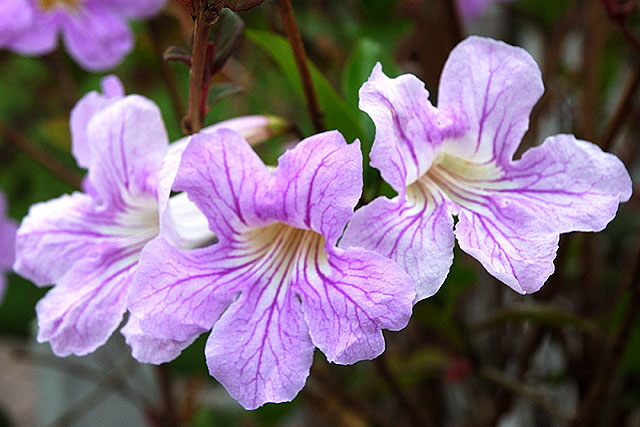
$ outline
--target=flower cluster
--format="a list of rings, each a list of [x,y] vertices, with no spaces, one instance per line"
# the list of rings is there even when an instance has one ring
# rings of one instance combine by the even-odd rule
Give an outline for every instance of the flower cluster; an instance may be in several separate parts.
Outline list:
[[[75,107],[71,119],[73,153],[80,165],[88,169],[82,192],[33,206],[18,230],[16,271],[40,285],[56,285],[37,305],[40,341],[49,341],[57,355],[88,354],[104,343],[129,311],[124,333],[138,361],[160,363],[173,359],[200,334],[210,331],[205,350],[209,371],[245,409],[292,399],[305,384],[316,347],[332,362],[346,364],[377,357],[385,348],[381,329],[400,330],[408,324],[414,303],[436,293],[450,269],[455,235],[462,250],[477,258],[489,272],[521,294],[538,290],[552,272],[559,233],[602,230],[631,193],[631,181],[621,161],[594,145],[569,135],[552,136],[514,161],[514,154],[527,128],[529,113],[543,91],[539,68],[524,50],[488,39],[469,38],[453,50],[441,77],[438,107],[432,105],[422,82],[409,74],[390,80],[378,65],[360,91],[360,107],[372,117],[377,129],[370,162],[398,194],[392,199],[381,197],[354,212],[362,191],[362,155],[359,141],[348,144],[337,130],[308,137],[280,157],[276,167],[266,167],[245,138],[267,137],[272,120],[260,116],[227,122],[170,145],[157,106],[140,96],[125,96],[119,81],[108,77],[103,83],[103,94],[90,93]]]
[[[157,13],[165,5],[165,0],[0,0],[0,48],[6,48],[22,54],[33,55],[41,55],[53,51],[57,44],[58,33],[62,34],[67,51],[82,67],[92,71],[102,71],[115,67],[133,47],[133,36],[127,24],[128,19],[147,18]]]

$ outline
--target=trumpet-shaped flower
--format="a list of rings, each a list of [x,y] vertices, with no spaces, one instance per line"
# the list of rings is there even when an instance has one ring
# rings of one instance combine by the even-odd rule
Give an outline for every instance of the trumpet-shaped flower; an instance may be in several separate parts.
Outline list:
[[[102,71],[115,67],[133,47],[133,36],[127,24],[127,19],[144,18],[157,14],[167,0],[0,0],[0,46],[26,55],[41,55],[52,51],[57,46],[58,33],[62,34],[67,51],[81,66],[91,71]]]
[[[5,217],[6,213],[6,202],[3,194],[0,192],[0,303],[4,294],[6,284],[5,279],[5,272],[11,269],[15,256],[15,238],[17,226],[13,221]]]
[[[214,237],[208,230],[206,219],[194,204],[181,194],[170,197],[171,185],[180,156],[187,142],[186,138],[170,146],[159,110],[151,101],[136,95],[126,97],[118,79],[110,75],[102,81],[103,94],[90,92],[76,105],[71,115],[72,151],[79,165],[89,170],[83,185],[84,191],[32,206],[28,216],[24,218],[17,234],[15,271],[39,285],[55,285],[36,306],[39,327],[38,341],[50,341],[54,353],[61,356],[88,354],[104,343],[121,322],[126,310],[126,300],[142,247],[163,228],[174,244],[192,248]],[[124,333],[135,354],[156,345],[151,353],[155,362],[174,358],[190,341],[172,342],[138,337],[137,319],[130,318]],[[268,135],[256,133],[256,129],[268,126],[272,120],[268,117],[252,116],[219,123],[212,128],[229,127],[261,137]]]
[[[176,190],[185,191],[207,217],[218,242],[206,247],[185,251],[177,249],[160,236],[144,248],[129,300],[129,309],[140,321],[140,327],[147,336],[182,341],[211,329],[206,346],[206,355],[209,371],[241,405],[251,409],[268,402],[290,401],[304,385],[311,365],[314,347],[318,347],[330,361],[346,364],[378,356],[385,348],[381,328],[398,330],[408,322],[415,293],[410,279],[396,264],[376,253],[359,248],[341,249],[335,245],[363,189],[360,143],[348,145],[338,132],[328,132],[308,138],[281,156],[275,170],[268,169],[239,134],[227,130],[195,135],[185,149],[174,186]]]
[[[126,309],[126,296],[142,247],[158,233],[157,177],[159,168],[168,148],[168,140],[159,111],[153,103],[139,96],[131,96],[119,100],[95,114],[89,122],[83,138],[74,138],[74,153],[80,165],[87,167],[89,171],[84,183],[84,193],[77,192],[46,202],[33,205],[21,224],[17,234],[15,271],[39,285],[55,284],[54,288],[43,297],[36,306],[39,327],[38,341],[50,341],[54,353],[63,356],[70,354],[84,355],[93,351],[104,343],[121,322]]]
[[[619,203],[630,199],[631,180],[622,162],[614,155],[602,152],[597,146],[568,134],[548,137],[543,144],[529,150],[516,160],[512,158],[528,126],[528,114],[543,92],[540,72],[535,62],[524,50],[488,39],[473,37],[464,41],[453,50],[443,70],[439,88],[438,109],[431,105],[423,83],[410,74],[391,79],[384,75],[379,64],[360,91],[360,106],[376,123],[376,134],[370,162],[399,194],[393,199],[379,198],[358,211],[346,230],[341,246],[359,246],[377,251],[397,261],[415,280],[418,300],[434,294],[443,282],[451,266],[454,237],[452,214],[457,216],[455,235],[462,250],[477,258],[488,272],[522,294],[537,291],[554,270],[553,263],[560,233],[575,231],[600,231],[615,215]]]

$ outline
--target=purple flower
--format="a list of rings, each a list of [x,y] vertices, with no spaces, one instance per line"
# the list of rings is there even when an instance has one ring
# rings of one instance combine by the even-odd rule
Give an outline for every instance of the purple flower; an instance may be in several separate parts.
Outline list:
[[[438,109],[431,105],[423,83],[410,74],[391,79],[384,75],[378,64],[360,92],[360,107],[372,117],[377,129],[370,162],[399,194],[393,199],[379,198],[358,211],[346,230],[341,246],[359,246],[377,251],[397,261],[415,280],[418,300],[433,295],[443,282],[451,265],[454,238],[452,214],[458,217],[455,234],[461,249],[478,259],[491,274],[522,294],[537,291],[554,270],[553,262],[560,233],[575,231],[600,231],[615,215],[619,203],[629,199],[631,192],[630,177],[619,159],[588,142],[577,140],[572,134],[548,137],[543,144],[529,150],[518,160],[512,158],[528,126],[528,114],[543,92],[540,71],[532,58],[524,50],[489,39],[470,37],[453,50],[444,68],[440,83]]]
[[[38,341],[49,341],[55,354],[62,356],[71,354],[84,355],[92,352],[104,343],[121,322],[126,310],[126,300],[142,247],[162,229],[174,244],[184,247],[194,247],[212,239],[206,219],[194,204],[181,194],[169,198],[173,178],[187,139],[169,145],[163,122],[159,110],[151,101],[136,95],[126,97],[118,79],[110,75],[102,81],[104,95],[94,92],[87,94],[74,108],[71,115],[72,151],[79,165],[89,170],[83,186],[85,190],[32,206],[22,223],[17,234],[15,271],[39,285],[55,284],[54,288],[38,303],[36,309],[39,327]],[[214,128],[230,126],[253,135],[261,135],[253,127],[269,125],[271,118],[251,116],[217,124]],[[188,342],[175,343],[153,340],[158,347],[154,353],[157,358],[174,358]],[[139,351],[136,333],[136,319],[130,318],[129,327],[123,330],[135,353]],[[147,351],[150,340],[144,340]]]
[[[488,6],[492,3],[499,1],[505,2],[510,0],[456,0],[458,10],[462,18],[466,21],[471,20],[482,15]]]
[[[0,46],[22,54],[33,55],[40,55],[53,51],[57,44],[58,33],[62,33],[67,51],[81,66],[91,71],[101,71],[113,68],[120,63],[126,54],[132,49],[133,43],[132,35],[126,20],[149,17],[157,13],[167,0],[0,0]]]
[[[174,189],[186,192],[205,214],[219,242],[209,246],[188,251],[177,250],[160,235],[144,248],[129,300],[129,310],[140,319],[140,326],[146,335],[182,342],[212,328],[206,346],[206,355],[209,371],[241,405],[251,410],[267,402],[290,401],[304,385],[312,360],[314,346],[324,352],[329,361],[346,364],[378,356],[385,349],[381,328],[397,330],[405,326],[410,316],[414,291],[409,277],[393,262],[375,253],[358,248],[343,250],[335,246],[361,194],[362,184],[360,143],[348,145],[338,132],[323,133],[306,139],[280,157],[276,169],[267,168],[239,134],[226,130],[194,136],[183,154]]]
[[[6,213],[6,202],[3,194],[0,192],[0,303],[4,294],[6,284],[5,279],[5,272],[11,270],[15,256],[15,238],[17,226],[13,221],[5,217]]]
[[[74,153],[79,164],[89,169],[83,193],[77,192],[46,202],[33,205],[21,224],[17,234],[15,271],[39,285],[56,284],[36,306],[39,327],[38,338],[39,342],[50,341],[54,353],[61,356],[72,354],[83,355],[92,352],[104,343],[121,322],[126,309],[126,296],[142,246],[158,234],[158,204],[156,192],[158,170],[168,148],[168,141],[159,110],[151,101],[138,96],[130,96],[118,100],[95,114],[88,123],[82,138],[77,137],[78,133],[72,118]]]

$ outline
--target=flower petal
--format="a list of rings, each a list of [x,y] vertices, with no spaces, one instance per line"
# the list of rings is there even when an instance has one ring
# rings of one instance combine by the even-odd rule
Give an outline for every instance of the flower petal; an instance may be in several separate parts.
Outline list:
[[[340,243],[341,247],[357,246],[374,251],[393,260],[407,272],[413,280],[416,288],[416,302],[436,293],[444,281],[452,264],[454,243],[453,220],[446,203],[439,193],[433,194],[415,183],[408,190],[409,199],[402,204],[400,196],[390,200],[383,197],[378,198],[368,205],[358,209],[348,226]]]
[[[174,245],[181,248],[191,248],[200,246],[201,242],[213,240],[214,235],[208,228],[207,219],[193,203],[179,196],[170,197],[175,179],[181,160],[184,151],[191,139],[190,137],[185,137],[171,144],[168,152],[163,161],[159,175],[158,194],[161,234]],[[260,143],[272,136],[273,128],[277,130],[285,126],[283,119],[271,116],[256,115],[252,116],[243,116],[223,121],[203,129],[200,133],[213,133],[221,129],[228,129],[239,133],[248,141],[250,145]]]
[[[173,189],[179,191],[186,191],[191,199],[208,218],[210,228],[219,238],[233,239],[233,234],[248,226],[262,225],[264,221],[256,215],[256,206],[263,198],[263,193],[267,183],[271,180],[271,174],[264,164],[242,136],[228,129],[222,129],[212,133],[194,135],[184,151],[176,180]]]
[[[439,114],[429,100],[429,94],[420,80],[411,74],[403,75],[393,79],[388,78],[383,72],[380,64],[376,64],[369,79],[360,90],[360,108],[370,116],[376,125],[376,134],[371,153],[371,165],[380,170],[382,176],[398,193],[402,194],[406,186],[412,183],[427,171],[442,140],[441,126]]]
[[[84,355],[91,353],[104,344],[121,322],[126,309],[126,298],[137,262],[137,252],[113,250],[91,257],[85,257],[76,263],[38,303],[36,307],[39,329],[37,338],[39,342],[50,342],[53,351],[57,356]]]
[[[132,95],[120,100],[96,114],[90,122],[87,130],[87,134],[92,151],[88,179],[97,193],[98,202],[103,202],[110,208],[121,209],[127,204],[127,198],[136,198],[145,193],[155,196],[159,169],[163,158],[168,148],[168,139],[159,109],[154,103],[147,99],[136,95]]]
[[[150,336],[178,341],[185,341],[200,333],[210,329],[223,312],[235,299],[241,286],[231,280],[220,278],[226,273],[233,272],[232,268],[224,266],[224,262],[230,258],[223,245],[218,244],[205,248],[184,252],[173,247],[161,236],[147,243],[142,252],[138,269],[130,294],[128,306],[133,315],[140,318],[140,325],[143,331]]]
[[[2,276],[4,271],[11,268],[15,259],[15,241],[17,226],[15,222],[7,218],[6,217],[6,201],[4,195],[0,192],[0,277]]]
[[[87,169],[92,162],[91,157],[92,151],[92,147],[87,135],[87,129],[90,121],[96,113],[103,110],[118,100],[124,97],[124,89],[119,79],[115,75],[110,75],[102,78],[101,85],[103,94],[93,91],[85,95],[74,107],[71,112],[70,121],[70,125],[72,140],[72,152],[79,166]]]
[[[531,110],[544,91],[539,68],[531,56],[523,49],[490,39],[470,36],[453,49],[445,65],[440,81],[438,107],[440,111],[452,118],[458,130],[466,133],[459,138],[450,138],[446,144],[446,150],[462,158],[479,162],[486,162],[494,160],[500,164],[510,161],[528,127]]]
[[[28,7],[31,11],[31,19],[28,25],[23,26],[15,30],[14,34],[6,40],[6,46],[19,53],[29,55],[39,55],[51,52],[57,47],[57,38],[60,22],[60,17],[58,13],[49,14],[39,11],[35,6],[30,4]]]
[[[112,223],[107,212],[96,214],[92,198],[82,193],[75,193],[70,196],[66,195],[50,201],[36,204],[31,207],[29,213],[22,221],[17,233],[16,242],[16,261],[14,267],[15,271],[38,285],[45,285],[55,282],[66,273],[68,269],[80,259],[92,256],[97,248],[110,245],[110,236],[102,231],[105,226]]]
[[[323,253],[310,257],[310,263],[299,274],[297,287],[313,343],[324,352],[330,362],[342,364],[351,364],[363,359],[372,359],[381,354],[384,349],[384,340],[381,329],[399,330],[406,326],[411,315],[415,293],[412,281],[394,262],[376,253],[353,247],[345,251],[339,248],[333,248],[326,258]]]
[[[29,26],[33,17],[33,10],[26,0],[0,0],[0,24],[0,47],[3,47],[23,29]]]
[[[140,319],[132,315],[130,315],[126,324],[121,330],[126,342],[132,348],[132,356],[137,360],[143,363],[158,364],[168,362],[178,357],[181,351],[193,343],[198,335],[196,334],[190,339],[182,341],[177,341],[153,337],[143,332],[140,326]]]
[[[11,269],[15,259],[15,241],[17,226],[12,220],[5,218],[6,210],[6,201],[3,194],[0,192],[0,305],[4,295],[6,285],[5,274],[6,271]]]
[[[273,287],[269,287],[260,292],[261,285],[256,286],[251,292],[243,293],[214,326],[206,346],[206,355],[210,373],[225,387],[231,396],[247,409],[254,409],[267,402],[282,402],[292,400],[303,387],[306,381],[313,358],[313,346],[298,301],[291,295],[291,290],[281,284],[275,292]]]
[[[113,9],[119,13],[129,18],[149,18],[157,14],[164,6],[167,0],[137,0],[133,1],[129,0],[111,0]]]
[[[503,179],[507,188],[497,189],[495,197],[507,198],[533,213],[540,223],[540,227],[560,233],[575,231],[600,231],[613,219],[620,203],[630,199],[632,188],[631,179],[623,164],[616,156],[604,152],[597,146],[589,142],[578,140],[573,135],[557,135],[546,139],[542,145],[529,150],[508,169]]]
[[[455,232],[460,248],[480,261],[487,271],[516,291],[522,294],[535,292],[540,289],[554,270],[553,260],[557,249],[559,234],[541,232],[533,215],[516,205],[505,204],[500,206],[496,203],[481,214],[465,210],[461,210]]]
[[[81,66],[90,71],[104,71],[112,68],[119,64],[125,56],[133,47],[133,38],[131,32],[123,18],[113,11],[96,3],[86,3],[78,13],[69,13],[62,22],[62,30],[66,48],[70,54]]]
[[[329,245],[334,245],[351,216],[362,191],[362,157],[359,141],[348,145],[342,135],[337,130],[312,136],[302,141],[282,155],[273,174],[274,178],[272,192],[277,195],[274,203],[272,215],[281,221],[298,228],[314,230],[325,237]]]

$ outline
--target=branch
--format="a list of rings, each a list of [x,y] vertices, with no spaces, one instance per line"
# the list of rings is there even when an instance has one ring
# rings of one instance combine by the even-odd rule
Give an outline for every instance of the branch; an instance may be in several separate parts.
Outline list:
[[[276,2],[286,34],[290,43],[301,79],[306,101],[308,111],[312,122],[316,132],[321,132],[325,130],[323,115],[320,108],[308,65],[307,58],[301,35],[298,28],[291,3],[291,0],[277,0]]]
[[[609,122],[601,139],[601,145],[604,151],[610,151],[616,138],[632,109],[633,101],[640,85],[640,63],[635,68],[628,82],[623,95],[614,114]]]
[[[577,427],[592,424],[595,416],[602,407],[602,401],[603,397],[608,390],[618,371],[624,356],[634,326],[640,317],[640,261],[636,261],[636,263],[629,287],[631,294],[627,309],[609,351],[605,352],[590,388],[582,404],[578,409],[574,418],[569,425],[571,427]]]
[[[3,135],[14,147],[39,164],[44,167],[60,179],[76,189],[81,188],[82,179],[81,176],[53,158],[45,151],[30,141],[24,136],[16,130],[10,127],[4,123],[0,121],[0,135]]]
[[[196,16],[193,34],[192,61],[190,72],[189,95],[187,112],[183,119],[182,124],[183,132],[187,135],[193,134],[199,132],[202,127],[203,118],[202,109],[203,89],[205,78],[204,74],[206,66],[208,40],[211,27],[218,17],[217,13],[212,13],[208,7],[208,0],[199,0],[199,5]]]

